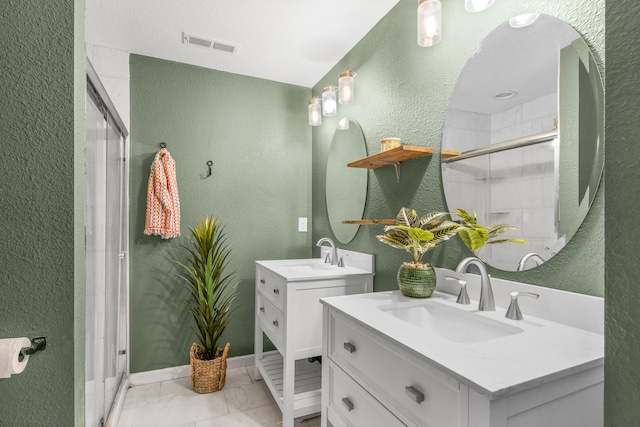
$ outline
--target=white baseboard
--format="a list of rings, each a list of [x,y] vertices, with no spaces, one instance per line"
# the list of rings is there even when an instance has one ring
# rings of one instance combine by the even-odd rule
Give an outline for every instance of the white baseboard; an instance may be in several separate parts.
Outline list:
[[[174,367],[167,368],[130,374],[129,379],[130,386],[137,386],[172,380],[191,376],[190,375],[190,365],[183,365]],[[254,361],[254,354],[247,355],[232,357],[227,359],[227,369],[233,369],[253,365]]]

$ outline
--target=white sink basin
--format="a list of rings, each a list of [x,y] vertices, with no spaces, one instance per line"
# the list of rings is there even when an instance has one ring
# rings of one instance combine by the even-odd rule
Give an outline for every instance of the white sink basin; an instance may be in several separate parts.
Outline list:
[[[326,271],[339,268],[330,264],[321,263],[317,262],[310,262],[308,263],[295,263],[291,264],[287,263],[283,263],[281,267],[300,272],[323,271]]]
[[[521,328],[492,319],[481,316],[478,312],[464,310],[449,306],[434,300],[423,300],[406,304],[383,305],[378,307],[382,312],[395,317],[443,338],[457,343],[470,344],[508,336],[524,332]]]

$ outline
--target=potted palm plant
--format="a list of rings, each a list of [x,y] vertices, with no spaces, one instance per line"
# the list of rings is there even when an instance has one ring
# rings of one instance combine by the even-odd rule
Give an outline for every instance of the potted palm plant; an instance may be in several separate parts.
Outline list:
[[[225,384],[227,359],[230,344],[226,343],[224,348],[218,347],[219,340],[230,319],[232,303],[235,297],[236,284],[232,282],[232,274],[227,273],[230,251],[222,228],[215,217],[208,217],[191,229],[190,246],[184,246],[190,258],[186,263],[177,262],[183,269],[182,277],[187,284],[190,296],[187,306],[195,321],[196,326],[193,330],[197,340],[190,348],[191,382],[194,390],[200,393],[210,393],[221,389]]]
[[[462,226],[450,220],[443,220],[449,214],[445,212],[433,212],[419,218],[415,210],[402,207],[396,218],[396,224],[384,227],[385,234],[377,236],[378,240],[393,247],[405,250],[412,255],[412,261],[403,263],[398,270],[397,277],[399,288],[403,295],[411,297],[426,298],[431,296],[436,286],[436,274],[431,265],[421,261],[424,254],[438,244],[456,235]]]

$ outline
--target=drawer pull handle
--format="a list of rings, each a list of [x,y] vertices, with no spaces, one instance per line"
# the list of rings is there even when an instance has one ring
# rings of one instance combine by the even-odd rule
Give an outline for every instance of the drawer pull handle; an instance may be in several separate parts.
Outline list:
[[[261,312],[265,312],[265,308],[264,307],[260,307],[259,310]]]
[[[352,402],[349,398],[344,397],[343,399],[342,397],[342,401],[344,405],[349,412],[353,410],[354,408],[354,406]]]
[[[260,283],[263,284],[265,284],[265,279],[260,279]]]
[[[278,295],[280,291],[278,290],[280,289],[273,289],[273,292],[277,295]]]
[[[348,342],[345,342],[343,346],[344,346],[344,349],[348,351],[350,353],[354,353],[356,350],[356,346]]]
[[[274,326],[278,327],[279,324],[277,320],[275,320],[272,322]]]
[[[405,389],[408,396],[417,403],[419,404],[423,402],[424,400],[424,394],[417,389],[412,386],[406,386]]]

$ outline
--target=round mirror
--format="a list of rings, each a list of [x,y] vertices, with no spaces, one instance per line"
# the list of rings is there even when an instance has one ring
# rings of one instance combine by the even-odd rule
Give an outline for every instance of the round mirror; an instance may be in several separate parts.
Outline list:
[[[442,149],[455,151],[461,155],[443,158],[442,173],[444,190],[449,211],[459,208],[476,213],[480,224],[507,224],[519,228],[501,236],[527,240],[528,245],[513,243],[486,245],[477,255],[491,266],[508,271],[519,271],[535,267],[552,257],[564,247],[581,225],[595,196],[604,165],[603,104],[603,86],[596,64],[586,43],[571,26],[556,18],[547,15],[529,14],[517,17],[497,27],[485,38],[467,61],[458,79],[447,108],[444,128]]]
[[[353,168],[348,168],[346,164],[367,157],[365,138],[361,128],[358,122],[352,119],[343,119],[334,133],[327,161],[326,178],[326,202],[329,221],[333,232],[338,241],[345,244],[350,242],[355,236],[360,225],[348,224],[342,224],[343,220],[357,220],[362,218],[366,201],[368,180],[367,169]]]

